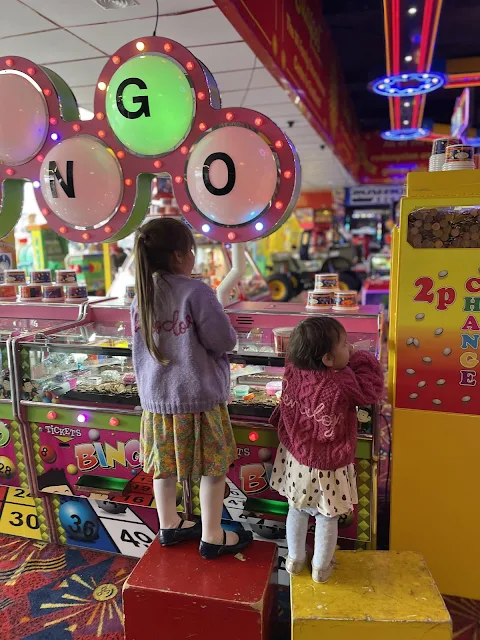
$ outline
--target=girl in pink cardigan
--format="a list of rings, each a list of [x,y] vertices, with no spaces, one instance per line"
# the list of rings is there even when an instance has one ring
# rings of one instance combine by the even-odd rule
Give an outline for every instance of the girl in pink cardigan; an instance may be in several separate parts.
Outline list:
[[[353,351],[344,328],[336,319],[318,316],[306,319],[295,328],[290,338],[281,401],[271,418],[271,423],[277,427],[280,442],[270,482],[272,487],[288,499],[287,533],[288,553],[286,568],[289,573],[296,574],[303,570],[306,560],[306,540],[309,516],[316,518],[315,549],[312,564],[312,576],[315,582],[326,582],[331,575],[338,534],[338,520],[341,515],[350,513],[358,502],[354,463],[357,439],[356,406],[376,403],[383,391],[383,372],[375,357],[364,351]]]

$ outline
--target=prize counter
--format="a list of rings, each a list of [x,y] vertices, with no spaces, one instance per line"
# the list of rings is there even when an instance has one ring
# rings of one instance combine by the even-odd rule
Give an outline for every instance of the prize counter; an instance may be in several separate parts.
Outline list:
[[[116,300],[97,300],[65,313],[69,305],[0,305],[0,315],[7,311],[24,317],[12,321],[16,330],[19,320],[29,331],[8,337],[4,347],[14,373],[12,399],[5,398],[1,403],[12,439],[24,444],[5,451],[5,456],[18,468],[25,467],[21,482],[18,474],[4,482],[42,497],[37,503],[47,505],[45,536],[57,542],[140,557],[157,534],[158,524],[151,477],[143,473],[139,459],[140,408],[131,355],[129,307]],[[232,366],[232,400],[230,407],[239,456],[228,475],[224,515],[225,523],[235,529],[240,521],[262,538],[275,539],[287,551],[283,524],[288,504],[267,486],[277,441],[275,429],[268,425],[268,419],[279,398],[270,389],[281,386],[284,358],[275,351],[274,329],[292,327],[309,314],[301,304],[235,303],[226,310],[239,337],[236,351],[230,355]],[[356,513],[341,522],[346,547],[370,547],[375,545],[377,436],[377,407],[361,407],[358,414],[360,435],[357,454],[360,504]],[[357,312],[334,313],[349,333],[350,340],[358,347],[379,353],[381,343],[382,311],[377,307],[361,307]],[[178,486],[178,509],[188,514],[199,514],[198,486]],[[50,307],[57,317],[56,321],[23,319],[40,313]],[[248,386],[248,393],[238,396],[237,391],[240,385]],[[30,532],[9,530],[5,532],[34,537]],[[15,458],[13,453],[24,450],[26,459]]]

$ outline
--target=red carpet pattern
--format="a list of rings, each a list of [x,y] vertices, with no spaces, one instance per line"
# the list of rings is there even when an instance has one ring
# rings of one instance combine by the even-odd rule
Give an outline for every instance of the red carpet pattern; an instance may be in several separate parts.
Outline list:
[[[136,563],[135,559],[54,545],[6,536],[0,536],[0,638],[12,640],[90,640],[101,638],[108,640],[123,640],[123,617],[121,595],[123,583]]]

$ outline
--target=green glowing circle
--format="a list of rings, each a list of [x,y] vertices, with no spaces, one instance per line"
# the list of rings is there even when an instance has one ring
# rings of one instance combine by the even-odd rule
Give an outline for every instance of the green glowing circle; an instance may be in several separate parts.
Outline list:
[[[106,114],[113,131],[121,143],[132,152],[144,156],[162,155],[178,147],[189,133],[194,116],[195,104],[192,89],[183,69],[175,62],[159,54],[152,53],[134,57],[125,62],[114,74],[108,87],[106,97]]]

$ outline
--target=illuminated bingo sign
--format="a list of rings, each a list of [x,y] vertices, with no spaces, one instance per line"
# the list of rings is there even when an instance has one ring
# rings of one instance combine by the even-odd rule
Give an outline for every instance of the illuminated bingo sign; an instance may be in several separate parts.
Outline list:
[[[300,186],[300,170],[298,158],[292,144],[278,127],[264,115],[246,108],[222,109],[217,85],[209,70],[182,45],[161,37],[146,37],[127,44],[111,56],[100,75],[95,92],[93,121],[80,121],[74,94],[60,77],[48,69],[16,56],[0,58],[0,179],[3,185],[0,221],[0,238],[15,226],[22,209],[23,181],[32,181],[41,211],[51,227],[60,235],[76,242],[116,241],[132,233],[142,221],[149,207],[152,179],[159,174],[170,174],[175,197],[186,219],[192,226],[218,241],[233,242],[247,241],[274,232],[287,219],[297,199]]]

